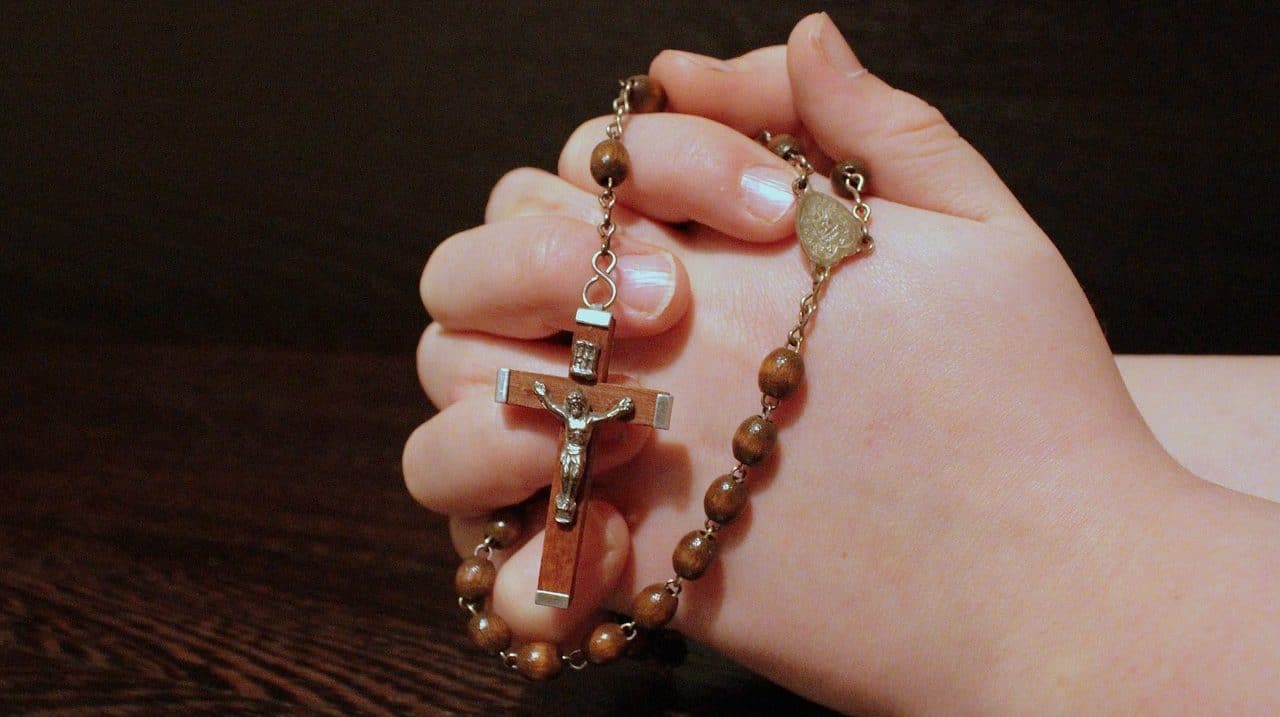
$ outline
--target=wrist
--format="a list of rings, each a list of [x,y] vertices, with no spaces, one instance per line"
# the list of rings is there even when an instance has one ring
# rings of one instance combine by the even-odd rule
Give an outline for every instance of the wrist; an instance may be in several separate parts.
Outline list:
[[[846,498],[820,494],[807,504],[773,490],[758,495],[752,509],[779,519],[752,525],[752,538],[734,547],[737,561],[746,564],[777,564],[779,545],[787,556],[815,546],[836,546],[818,571],[781,571],[789,578],[779,585],[762,586],[755,571],[726,571],[723,594],[755,596],[755,601],[729,599],[722,608],[690,616],[689,632],[773,678],[829,705],[854,712],[869,703],[902,714],[998,714],[1030,702],[1038,688],[1038,656],[1067,648],[1072,624],[1083,626],[1090,598],[1134,542],[1126,533],[1153,521],[1176,483],[1196,481],[1175,466],[1138,422],[1111,422],[1106,440],[1057,440],[1051,452],[976,449],[953,464],[929,463],[933,489],[905,494],[891,475],[867,482],[884,493],[857,496],[868,518],[859,525],[840,524],[826,533],[796,533],[784,527],[804,522]],[[797,624],[778,605],[812,605],[811,619]]]
[[[1280,563],[1280,535],[1277,506],[1207,484],[1175,463],[1155,442],[1110,455],[1104,483],[1114,488],[1059,521],[1074,528],[1070,544],[1052,552],[1032,579],[1006,590],[1003,617],[988,623],[990,665],[973,664],[968,676],[975,714],[1045,714],[1058,710],[1072,713],[1115,714],[1198,712],[1210,705],[1240,704],[1252,712],[1268,698],[1273,710],[1278,696],[1257,694],[1259,680],[1237,680],[1241,673],[1280,663],[1280,608],[1272,607],[1277,583],[1273,567]]]

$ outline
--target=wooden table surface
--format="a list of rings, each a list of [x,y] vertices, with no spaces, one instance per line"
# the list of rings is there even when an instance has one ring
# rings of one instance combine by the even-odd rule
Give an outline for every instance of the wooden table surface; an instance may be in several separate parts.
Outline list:
[[[470,646],[450,590],[456,561],[443,520],[414,505],[403,487],[398,459],[403,439],[430,411],[414,377],[410,356],[335,355],[255,349],[37,345],[1,350],[0,476],[0,715],[208,715],[663,714],[828,714],[699,647],[675,670],[645,660],[569,675],[547,685],[530,685]]]

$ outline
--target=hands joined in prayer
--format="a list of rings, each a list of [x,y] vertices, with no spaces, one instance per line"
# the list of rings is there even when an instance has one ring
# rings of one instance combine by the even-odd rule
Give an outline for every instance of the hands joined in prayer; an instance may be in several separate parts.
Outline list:
[[[719,557],[702,578],[686,585],[672,626],[804,695],[846,711],[872,704],[906,712],[969,714],[1123,713],[1276,708],[1280,697],[1261,673],[1280,664],[1280,601],[1274,600],[1280,556],[1280,509],[1201,480],[1170,458],[1135,407],[1084,293],[1055,248],[987,163],[932,106],[868,74],[828,17],[815,14],[798,24],[787,43],[727,61],[671,50],[656,57],[649,72],[668,92],[668,112],[627,117],[631,175],[617,190],[617,338],[612,377],[671,392],[677,408],[668,433],[611,420],[595,429],[593,500],[586,506],[579,593],[567,611],[533,605],[546,503],[532,507],[524,541],[504,553],[493,594],[494,608],[520,636],[576,640],[604,608],[627,613],[637,589],[669,575],[675,539],[702,524],[705,487],[734,466],[729,440],[741,420],[759,410],[756,373],[763,357],[784,342],[811,279],[795,240],[794,170],[751,138],[764,129],[800,137],[822,192],[832,164],[857,156],[867,167],[876,251],[835,269],[809,331],[803,386],[772,416],[780,428],[779,449],[751,477],[746,514],[719,532]],[[417,350],[421,383],[440,412],[412,435],[403,455],[408,488],[424,506],[449,515],[458,550],[470,554],[490,511],[521,502],[546,485],[556,462],[559,420],[494,403],[493,371],[503,365],[563,375],[567,349],[548,339],[572,327],[601,212],[588,158],[612,116],[588,121],[568,140],[555,175],[532,169],[513,170],[493,188],[482,225],[448,239],[430,258],[420,286],[433,320]],[[469,269],[486,266],[482,283]]]

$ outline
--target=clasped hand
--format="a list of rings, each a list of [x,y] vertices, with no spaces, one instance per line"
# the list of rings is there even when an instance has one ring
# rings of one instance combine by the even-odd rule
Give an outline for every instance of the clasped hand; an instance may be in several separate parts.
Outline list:
[[[751,502],[745,516],[722,531],[720,557],[703,578],[687,585],[673,626],[805,695],[845,710],[874,702],[909,711],[951,706],[956,714],[1036,704],[1029,696],[1112,688],[1114,670],[1143,669],[1141,659],[1104,638],[1120,631],[1162,640],[1133,601],[1147,595],[1136,554],[1166,565],[1168,541],[1213,511],[1212,489],[1182,469],[1156,443],[1130,400],[1090,305],[1057,251],[985,161],[933,107],[867,73],[825,14],[801,21],[786,46],[764,48],[728,62],[672,50],[658,55],[649,71],[669,93],[669,112],[628,117],[625,136],[633,171],[618,191],[618,343],[612,372],[673,393],[677,411],[668,434],[610,422],[599,428],[578,598],[568,611],[532,604],[542,537],[534,531],[500,566],[494,608],[523,636],[562,640],[589,626],[600,607],[624,611],[637,588],[670,575],[671,550],[679,536],[701,525],[705,486],[733,467],[729,440],[740,420],[757,411],[756,371],[763,356],[784,342],[810,278],[794,237],[793,170],[750,138],[762,129],[798,135],[819,172],[854,156],[868,166],[876,252],[836,269],[810,330],[804,387],[777,411],[781,448],[751,479]],[[471,552],[486,512],[524,500],[545,486],[556,458],[557,422],[493,403],[492,379],[499,365],[562,374],[567,351],[545,339],[571,327],[600,219],[588,158],[610,117],[584,123],[567,141],[556,176],[529,168],[512,171],[493,188],[482,225],[450,238],[431,256],[420,287],[432,322],[418,346],[418,367],[426,394],[441,411],[409,438],[403,462],[409,490],[424,506],[449,516],[459,550]],[[479,262],[488,268],[482,287],[468,273]]]

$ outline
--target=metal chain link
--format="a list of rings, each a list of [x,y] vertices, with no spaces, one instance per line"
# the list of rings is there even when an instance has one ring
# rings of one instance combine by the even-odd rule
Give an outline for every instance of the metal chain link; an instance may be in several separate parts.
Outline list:
[[[792,190],[794,195],[798,197],[808,189],[809,177],[813,174],[815,170],[804,155],[798,152],[793,152],[787,159],[799,176],[792,183]]]
[[[865,226],[869,225],[871,218],[871,206],[864,201],[862,194],[866,181],[865,175],[858,173],[842,174],[840,178],[841,183],[850,195],[853,203],[852,214]],[[869,233],[864,233],[859,251],[871,251],[874,247],[874,241]]]
[[[596,229],[601,241],[600,247],[591,260],[592,275],[585,283],[581,296],[584,306],[602,310],[607,309],[615,302],[617,295],[617,285],[611,275],[617,264],[617,256],[610,246],[617,227],[613,220],[613,211],[617,200],[612,180],[608,180],[607,185],[598,197],[602,212],[602,218]],[[622,80],[619,94],[614,100],[612,106],[614,116],[606,128],[606,136],[616,141],[622,138],[624,117],[630,112],[630,96],[633,85],[630,80]],[[597,300],[592,299],[591,294],[594,288],[602,283],[605,294]]]
[[[761,394],[761,416],[767,420],[771,420],[770,415],[781,405],[781,399],[767,394]]]
[[[806,337],[806,331],[811,318],[818,308],[820,294],[830,276],[830,267],[820,267],[814,268],[811,291],[801,300],[798,321],[788,334],[787,347],[794,351],[799,352]]]
[[[585,651],[580,648],[575,650],[567,655],[562,656],[562,660],[573,670],[582,670],[588,667],[589,663]]]
[[[470,615],[475,616],[479,611],[479,609],[474,601],[470,601],[460,595],[457,602],[460,608],[470,613]]]
[[[664,584],[664,589],[673,597],[678,597],[682,591],[683,587],[683,577],[677,576],[667,580]]]

